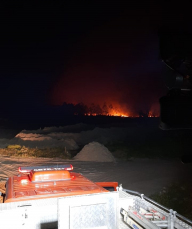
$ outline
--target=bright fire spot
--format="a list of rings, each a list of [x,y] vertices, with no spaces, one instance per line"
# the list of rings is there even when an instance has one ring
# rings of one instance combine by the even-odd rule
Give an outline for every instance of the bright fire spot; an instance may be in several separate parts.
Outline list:
[[[93,113],[89,112],[83,114],[86,116],[100,116],[98,115],[105,116],[112,116],[125,118],[126,117],[146,117],[150,118],[159,117],[159,115],[155,112],[150,111],[145,113],[136,114],[132,114],[127,112],[123,112],[115,111],[114,109],[110,111],[109,110],[106,114],[106,112],[97,113]]]
[[[109,116],[113,116],[124,117],[129,117],[129,114],[124,112],[125,113],[121,112],[120,112],[113,110],[111,112],[110,110]]]
[[[130,116],[123,114],[118,113],[112,114],[106,114],[108,115],[104,114],[100,114],[92,113],[94,114],[89,113],[85,113],[85,116],[96,116],[100,115],[111,116],[124,117],[130,117]]]
[[[99,106],[99,108],[98,110],[98,106],[96,106],[88,107],[88,111],[84,113],[84,115],[89,116],[96,116],[100,115],[104,116],[108,116],[125,117],[133,117],[129,114],[132,114],[126,110],[128,109],[124,107],[124,108],[117,104],[114,106],[110,104],[111,105],[107,105],[106,102],[103,106]]]
[[[113,104],[107,104],[105,103],[102,105],[95,104],[87,105],[81,103],[81,104],[70,104],[71,107],[71,105],[74,107],[74,111],[73,114],[76,115],[95,116],[113,116],[125,118],[126,117],[150,117],[150,118],[155,117],[159,117],[159,113],[157,108],[156,110],[153,106],[150,111],[145,111],[143,112],[142,110],[137,112],[135,111],[131,111],[131,107],[130,109],[126,106],[124,104],[124,106],[117,103]]]

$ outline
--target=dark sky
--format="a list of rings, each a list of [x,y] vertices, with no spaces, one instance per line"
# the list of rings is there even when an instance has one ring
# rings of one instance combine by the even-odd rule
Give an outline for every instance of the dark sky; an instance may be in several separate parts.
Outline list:
[[[170,27],[181,27],[186,29],[190,23],[188,19],[189,15],[186,11],[187,7],[179,5],[175,6],[176,2],[134,1],[134,5],[119,1],[72,1],[48,4],[39,3],[36,5],[27,1],[20,3],[14,0],[14,3],[1,3],[0,22],[1,33],[0,38],[0,101],[1,113],[14,112],[18,109],[25,109],[39,107],[43,107],[47,104],[60,105],[64,103],[83,103],[87,105],[93,103],[101,105],[106,103],[129,110],[134,114],[141,110],[158,110],[158,100],[165,92],[163,77],[164,67],[159,57],[158,28],[163,25]]]

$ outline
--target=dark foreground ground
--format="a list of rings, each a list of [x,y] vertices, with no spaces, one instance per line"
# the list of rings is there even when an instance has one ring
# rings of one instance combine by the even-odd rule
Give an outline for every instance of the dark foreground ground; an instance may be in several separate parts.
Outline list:
[[[62,120],[58,120],[54,121],[45,119],[40,125],[40,120],[34,121],[36,120],[25,120],[17,122],[16,120],[12,121],[5,120],[1,120],[0,127],[0,139],[5,138],[10,139],[12,138],[23,129],[34,130],[48,126],[57,126],[68,125],[66,126],[74,125],[79,123],[83,123],[87,125],[87,130],[92,130],[97,127],[102,128],[125,128],[126,135],[121,139],[111,142],[106,142],[105,145],[113,152],[117,151],[115,156],[120,158],[123,156],[125,160],[131,157],[141,157],[180,158],[184,155],[192,155],[192,129],[161,130],[159,127],[160,122],[159,118],[127,118],[100,116],[93,117],[81,116],[67,116]],[[79,129],[75,132],[85,131]],[[121,151],[126,152],[122,155]],[[73,134],[74,129],[71,131]],[[70,132],[70,127],[68,131]]]

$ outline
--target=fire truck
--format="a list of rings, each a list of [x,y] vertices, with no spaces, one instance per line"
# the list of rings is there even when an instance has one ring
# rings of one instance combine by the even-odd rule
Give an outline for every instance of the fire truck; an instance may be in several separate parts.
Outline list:
[[[18,171],[18,175],[8,178],[6,184],[6,192],[2,194],[4,202],[0,204],[0,228],[5,229],[19,228],[18,229],[31,228],[40,229],[44,228],[83,229],[124,229],[128,228],[139,229],[158,229],[162,228],[173,229],[192,229],[192,221],[179,214],[172,209],[168,209],[142,194],[137,192],[125,189],[116,182],[93,182],[79,173],[75,173],[71,164],[67,165],[38,166],[32,167],[19,167]]]

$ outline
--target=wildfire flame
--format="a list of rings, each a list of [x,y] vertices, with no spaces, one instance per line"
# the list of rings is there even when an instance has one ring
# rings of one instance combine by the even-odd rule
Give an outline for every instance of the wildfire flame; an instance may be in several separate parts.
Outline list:
[[[125,118],[128,117],[159,117],[158,113],[154,111],[150,110],[149,112],[143,112],[135,113],[128,111],[128,108],[124,107],[123,107],[119,105],[114,106],[110,104],[110,105],[103,104],[102,108],[98,105],[94,105],[93,103],[90,107],[86,106],[83,107],[85,107],[85,111],[83,114],[83,115],[88,116],[113,116]],[[75,115],[79,115],[78,111],[77,113],[76,111]]]
[[[118,113],[114,113],[116,114],[109,114],[106,116],[111,116],[124,117],[133,117],[131,116],[130,116]],[[96,116],[101,115],[103,114],[99,114],[93,113],[94,114],[88,113],[83,114],[86,116]]]

